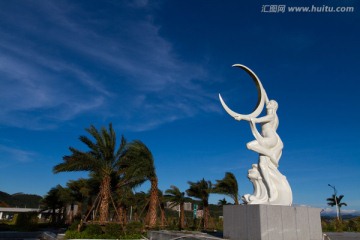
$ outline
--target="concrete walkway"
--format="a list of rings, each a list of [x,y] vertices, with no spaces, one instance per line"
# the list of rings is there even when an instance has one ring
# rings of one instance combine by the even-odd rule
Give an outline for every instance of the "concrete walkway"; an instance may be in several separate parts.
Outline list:
[[[326,235],[330,238],[329,240],[360,240],[360,232],[325,232]],[[329,239],[325,238],[324,240],[328,240]]]
[[[18,232],[6,231],[4,232],[0,232],[0,240],[36,240],[40,239],[47,240],[55,240],[57,239],[57,235],[53,233],[49,232],[44,232],[40,231],[34,232]]]

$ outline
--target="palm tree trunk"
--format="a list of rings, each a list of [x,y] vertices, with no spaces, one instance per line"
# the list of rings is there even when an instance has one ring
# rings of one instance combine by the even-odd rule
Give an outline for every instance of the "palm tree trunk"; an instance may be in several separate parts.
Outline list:
[[[338,210],[339,218],[340,222],[342,222],[342,218],[341,213],[340,206],[338,206]]]
[[[185,219],[184,215],[185,217],[184,207],[184,203],[182,203],[184,202],[180,203],[180,222],[179,226],[180,230],[184,229],[185,225]]]
[[[125,207],[123,209],[123,224],[126,225],[127,225],[127,211]]]
[[[234,199],[234,201],[235,205],[239,205],[238,195],[236,195]]]
[[[117,212],[118,210],[118,216],[117,216],[119,223],[119,224],[123,225],[124,224],[123,219],[124,219],[123,217],[124,213],[124,209],[123,206],[119,206]]]
[[[82,218],[83,204],[83,203],[78,202],[77,205],[77,210],[75,216],[76,217],[80,218],[81,220]]]
[[[209,214],[210,216],[209,211],[208,202],[204,202],[204,214],[203,212],[204,216],[204,229],[206,230],[208,228]]]
[[[134,221],[137,222],[139,221],[138,213],[136,211],[134,214]]]
[[[160,207],[161,211],[161,226],[164,227],[165,225],[165,208],[164,204],[161,204],[161,209]]]
[[[152,228],[156,226],[157,218],[157,212],[158,194],[158,189],[157,187],[158,183],[158,179],[155,177],[154,177],[150,179],[151,183],[150,198],[149,206],[148,219],[147,217],[149,224],[148,222],[149,228]]]
[[[102,223],[106,222],[108,220],[109,208],[109,203],[111,191],[110,193],[110,176],[104,176],[102,180],[101,186],[100,189],[101,198],[100,201],[100,217],[99,221]]]
[[[56,223],[56,210],[54,206],[52,209],[51,219],[51,223]]]
[[[67,215],[68,220],[68,224],[69,224],[71,225],[73,221],[74,217],[74,203],[71,203],[70,208],[70,210],[68,216]]]

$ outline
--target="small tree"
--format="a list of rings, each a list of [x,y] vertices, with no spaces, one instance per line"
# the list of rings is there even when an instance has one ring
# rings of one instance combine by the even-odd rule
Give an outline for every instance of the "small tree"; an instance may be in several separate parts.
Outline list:
[[[90,192],[91,190],[89,184],[89,180],[87,179],[81,178],[77,180],[71,180],[67,182],[67,188],[69,189],[71,197],[72,197],[73,201],[71,204],[73,205],[76,203],[78,207],[77,210],[76,216],[73,216],[73,210],[71,210],[71,218],[74,217],[78,217],[76,218],[82,219],[83,207],[84,202],[90,197]]]
[[[156,226],[157,220],[158,193],[158,179],[156,174],[156,170],[152,153],[144,143],[138,140],[135,140],[128,144],[121,167],[124,169],[124,181],[128,183],[132,183],[136,185],[140,184],[148,180],[151,185],[150,192],[148,214],[147,212],[146,221],[151,229]]]
[[[229,172],[226,172],[224,178],[220,180],[216,180],[217,183],[215,184],[213,192],[226,195],[230,197],[234,200],[234,204],[238,205],[239,204],[238,197],[239,197],[238,190],[238,184],[236,178],[233,173]]]
[[[179,219],[179,229],[184,229],[185,225],[185,213],[184,206],[185,202],[190,202],[192,199],[185,196],[185,192],[181,192],[179,188],[173,185],[169,187],[171,188],[165,191],[166,195],[165,196],[166,200],[167,200],[171,202],[170,207],[180,206],[179,207],[180,214]]]
[[[221,206],[228,205],[229,204],[225,198],[222,199],[221,198],[218,202],[218,205]]]
[[[213,189],[211,181],[206,181],[203,177],[203,179],[197,182],[190,182],[189,180],[188,185],[189,183],[190,187],[186,192],[187,192],[188,196],[196,198],[201,200],[203,205],[204,215],[204,229],[208,229],[208,222],[210,214],[209,211],[209,204],[208,202],[209,196]]]
[[[84,151],[71,147],[68,149],[71,151],[71,155],[65,156],[63,158],[63,162],[57,165],[53,169],[54,173],[73,171],[88,171],[101,180],[100,189],[100,222],[104,222],[108,221],[109,215],[109,206],[111,195],[111,175],[115,172],[117,172],[120,166],[120,161],[123,156],[126,144],[125,138],[122,138],[119,147],[116,146],[116,135],[111,123],[110,122],[108,130],[104,126],[99,130],[92,125],[86,130],[91,136],[91,138],[84,136],[80,136],[80,141],[84,143],[88,147],[88,151]]]
[[[72,201],[71,198],[70,193],[68,189],[64,188],[60,185],[57,185],[57,186],[51,189],[43,199],[41,203],[42,203],[42,210],[50,210],[51,212],[51,222],[54,223],[59,223],[63,222],[66,218],[62,215],[66,212],[66,206]]]
[[[325,199],[329,202],[327,204],[332,207],[335,206],[337,206],[337,214],[339,217],[338,221],[339,219],[340,221],[342,220],[341,216],[341,212],[340,210],[342,206],[347,206],[347,204],[341,202],[344,196],[345,195],[336,196],[336,194],[333,194],[331,198],[329,198]]]

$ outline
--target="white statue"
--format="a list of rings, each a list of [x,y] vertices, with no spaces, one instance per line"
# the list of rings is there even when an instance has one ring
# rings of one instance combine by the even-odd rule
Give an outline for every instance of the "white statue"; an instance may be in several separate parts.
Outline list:
[[[254,190],[253,194],[247,194],[242,197],[243,201],[248,204],[261,204],[282,205],[286,205],[290,206],[292,203],[292,194],[290,186],[285,176],[278,171],[278,165],[281,155],[282,155],[283,143],[276,132],[279,124],[277,113],[278,105],[276,101],[268,99],[267,95],[258,77],[250,69],[243,65],[237,64],[233,65],[233,66],[241,68],[251,76],[257,87],[258,91],[258,101],[256,109],[252,113],[247,115],[239,114],[231,110],[224,102],[220,94],[219,93],[220,102],[228,114],[238,121],[245,120],[249,122],[251,130],[256,140],[247,143],[247,148],[260,154],[258,164],[253,164],[248,173],[248,177],[253,184]],[[265,104],[266,106],[266,115],[262,117],[258,117],[263,110]],[[261,133],[257,130],[256,123],[261,124]]]

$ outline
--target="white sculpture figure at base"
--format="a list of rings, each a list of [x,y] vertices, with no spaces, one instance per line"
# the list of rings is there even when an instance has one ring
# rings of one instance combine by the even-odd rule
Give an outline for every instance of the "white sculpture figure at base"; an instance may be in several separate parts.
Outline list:
[[[282,205],[286,205],[290,206],[292,203],[292,192],[289,184],[285,176],[280,173],[278,169],[278,165],[281,155],[282,155],[283,143],[277,133],[279,122],[277,114],[278,105],[275,100],[269,100],[265,91],[257,75],[244,65],[237,64],[232,66],[242,68],[251,76],[257,87],[258,91],[258,101],[256,109],[252,113],[247,115],[239,114],[231,110],[224,102],[220,94],[219,93],[220,102],[228,114],[238,121],[245,120],[250,123],[250,127],[255,139],[247,144],[247,148],[255,152],[259,153],[259,159],[258,164],[253,164],[251,169],[248,172],[248,177],[253,184],[254,190],[254,194],[247,194],[242,197],[243,201],[248,204],[261,204]],[[258,117],[263,110],[265,103],[266,105],[266,115],[262,117]],[[261,125],[261,132],[260,134],[256,126],[257,123]]]

